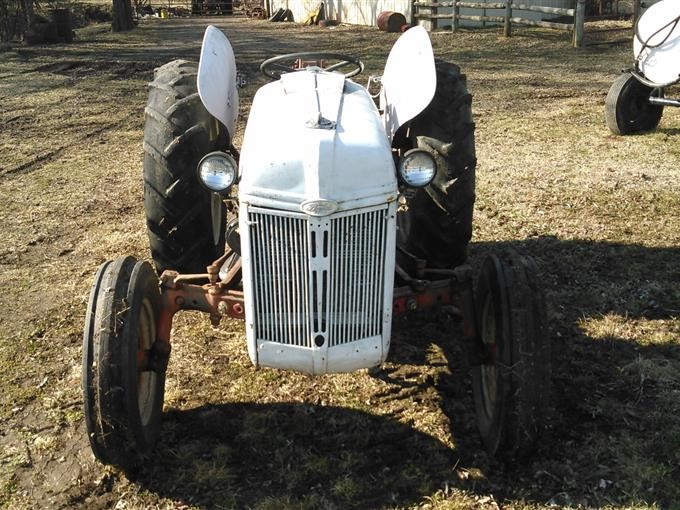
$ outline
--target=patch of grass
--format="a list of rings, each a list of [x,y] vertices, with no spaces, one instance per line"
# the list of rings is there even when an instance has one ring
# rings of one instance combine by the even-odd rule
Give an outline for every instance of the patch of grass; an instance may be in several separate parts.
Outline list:
[[[673,349],[680,334],[680,325],[677,320],[669,319],[634,319],[628,317],[610,313],[599,317],[592,317],[581,320],[579,325],[588,336],[594,339],[607,341],[617,339],[634,342],[647,346],[656,345],[661,347],[665,346]],[[672,296],[676,289],[663,289],[670,291]],[[661,289],[654,289],[657,296]],[[645,291],[646,296],[650,295]]]
[[[5,448],[0,454],[0,505],[4,506],[9,504],[19,492],[19,484],[14,472],[21,468],[30,468],[32,465],[30,454],[25,447],[17,445]]]
[[[9,504],[13,500],[15,495],[18,491],[18,485],[16,481],[11,479],[9,480],[0,479],[0,505],[4,506]]]
[[[362,480],[357,480],[349,474],[348,474],[334,483],[330,491],[335,495],[345,500],[352,501],[356,500],[361,495],[364,490],[364,484]]]

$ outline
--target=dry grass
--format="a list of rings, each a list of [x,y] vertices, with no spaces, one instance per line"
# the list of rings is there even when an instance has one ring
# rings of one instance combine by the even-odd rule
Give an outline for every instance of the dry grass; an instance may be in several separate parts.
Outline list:
[[[460,64],[467,74],[477,126],[478,192],[472,261],[487,252],[516,248],[537,257],[550,303],[551,333],[555,345],[554,410],[548,438],[528,464],[507,466],[486,457],[477,436],[458,326],[435,318],[398,320],[390,361],[377,377],[364,373],[319,377],[251,368],[240,323],[231,321],[214,330],[200,314],[185,314],[177,320],[168,378],[164,435],[155,456],[133,481],[93,461],[84,431],[79,383],[80,339],[86,298],[93,272],[103,260],[124,254],[148,257],[141,201],[142,112],[153,67],[174,58],[196,58],[205,20],[147,21],[130,34],[111,34],[105,26],[84,28],[73,46],[21,47],[0,54],[0,231],[4,241],[0,249],[0,463],[0,504],[13,508],[84,506],[88,508],[327,508],[540,509],[560,507],[678,508],[680,469],[680,247],[680,111],[668,110],[656,132],[622,139],[609,134],[603,122],[603,99],[618,70],[630,64],[629,44],[572,50],[565,35],[525,29],[507,41],[494,29],[432,36],[436,55]],[[353,26],[327,30],[236,19],[213,19],[229,34],[249,85],[242,90],[243,120],[254,92],[264,81],[256,69],[260,61],[271,54],[310,49],[343,51],[364,56],[368,73],[378,73],[395,36]]]

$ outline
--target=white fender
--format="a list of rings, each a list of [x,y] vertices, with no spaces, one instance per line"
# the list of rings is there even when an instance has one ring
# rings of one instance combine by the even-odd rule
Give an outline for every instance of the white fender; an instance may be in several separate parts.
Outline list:
[[[388,57],[382,78],[383,87],[380,98],[380,107],[383,112],[383,120],[386,133],[390,141],[399,127],[416,116],[427,107],[434,95],[436,87],[436,72],[432,47],[428,33],[423,27],[418,26],[410,29],[399,38],[394,45]]]
[[[234,126],[239,112],[239,101],[236,81],[237,75],[234,53],[228,39],[219,29],[211,25],[205,31],[202,45],[198,70],[197,85],[200,98],[209,113],[225,125],[231,138],[234,133]]]
[[[634,54],[639,64],[639,68],[648,80],[661,85],[671,83],[680,79],[680,22],[674,23],[672,22],[680,17],[680,2],[676,0],[662,0],[649,7],[641,17],[637,26],[637,33],[634,39]],[[644,42],[652,46],[660,45],[657,47],[643,47]]]

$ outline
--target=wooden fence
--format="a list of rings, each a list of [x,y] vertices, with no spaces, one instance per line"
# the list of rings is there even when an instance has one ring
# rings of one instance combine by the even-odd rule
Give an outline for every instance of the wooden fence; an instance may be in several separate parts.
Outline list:
[[[586,5],[586,0],[576,0],[576,7],[571,9],[526,4],[526,0],[508,0],[504,2],[488,3],[455,0],[438,2],[414,0],[412,4],[413,22],[415,23],[420,19],[435,21],[442,19],[450,20],[453,33],[458,30],[461,20],[474,21],[485,23],[489,22],[502,23],[504,28],[504,35],[508,37],[512,34],[512,24],[536,26],[573,32],[573,47],[584,47],[584,28]],[[563,23],[528,19],[512,15],[514,10],[551,14],[573,18],[571,23]],[[460,8],[504,10],[503,16],[473,15],[460,14]],[[452,8],[452,14],[437,14],[437,8]],[[423,8],[430,12],[421,12]]]

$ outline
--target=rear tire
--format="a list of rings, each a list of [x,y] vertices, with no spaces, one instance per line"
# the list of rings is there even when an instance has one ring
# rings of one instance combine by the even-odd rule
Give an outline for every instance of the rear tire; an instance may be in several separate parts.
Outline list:
[[[211,123],[216,122],[203,105],[198,94],[196,82],[197,64],[182,60],[175,60],[157,69],[154,80],[150,85],[149,99],[145,112],[144,147],[144,202],[151,253],[158,273],[169,268],[184,273],[204,273],[207,266],[222,255],[225,249],[224,232],[226,208],[221,202],[213,204],[214,198],[211,193],[201,186],[196,176],[196,167],[201,158],[211,151],[229,149],[228,133],[221,125],[219,134],[211,138]],[[217,237],[213,233],[213,226],[217,221],[219,230]]]
[[[424,189],[417,190],[408,205],[408,210],[400,214],[399,244],[416,257],[427,260],[428,266],[438,268],[452,268],[464,263],[467,258],[467,250],[472,232],[472,220],[475,195],[475,174],[476,162],[474,132],[471,107],[472,97],[467,89],[465,76],[457,65],[436,60],[437,85],[434,97],[428,107],[411,121],[408,136],[411,146],[425,149],[432,153],[437,161],[438,171],[434,181]]]
[[[543,293],[537,281],[536,267],[532,260],[515,254],[509,261],[503,262],[495,256],[490,256],[484,261],[476,289],[477,325],[481,363],[473,368],[473,393],[479,430],[489,455],[499,455],[509,460],[526,457],[533,451],[546,422],[546,412],[549,404],[551,371],[549,338],[547,332],[547,317]]]
[[[631,134],[653,130],[658,126],[663,113],[663,106],[649,104],[649,97],[654,93],[655,89],[643,84],[630,74],[626,73],[619,76],[612,85],[606,98],[605,107],[605,116],[607,125],[612,133],[619,135]]]
[[[122,257],[105,263],[98,270],[90,294],[83,339],[83,374],[84,412],[89,441],[95,457],[104,463],[114,465],[126,470],[134,467],[151,452],[159,436],[164,395],[165,367],[153,370],[150,363],[142,366],[141,359],[151,360],[156,334],[156,325],[160,307],[160,295],[157,276],[149,263],[136,261],[133,257]]]

